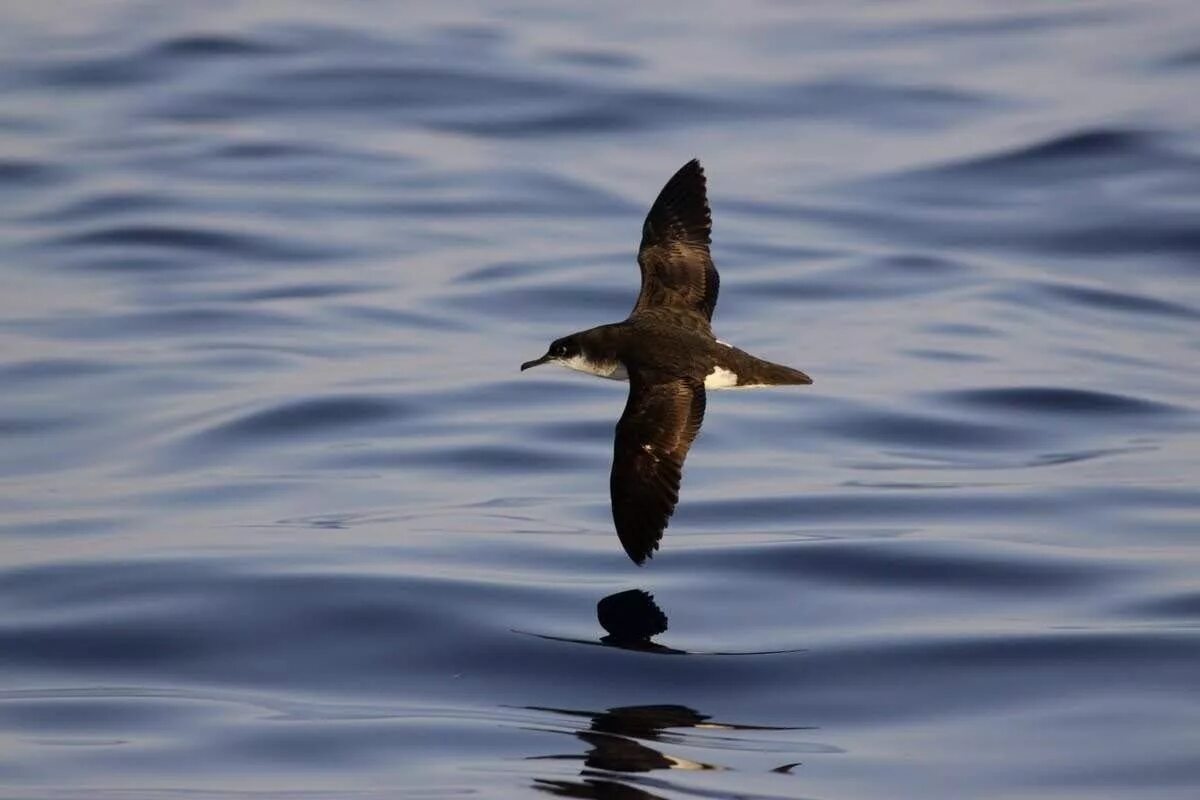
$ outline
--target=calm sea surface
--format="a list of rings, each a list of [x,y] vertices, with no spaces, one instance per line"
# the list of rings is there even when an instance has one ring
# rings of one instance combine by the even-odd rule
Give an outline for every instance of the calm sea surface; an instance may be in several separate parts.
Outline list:
[[[518,798],[1194,798],[1200,795],[1200,7],[1194,1],[595,3],[9,2],[0,14],[0,798]],[[812,374],[814,387],[709,395],[707,422],[688,460],[680,507],[656,557],[640,570],[622,553],[609,519],[608,468],[626,386],[556,369],[517,372],[559,335],[626,316],[637,291],[636,249],[642,217],[663,182],[693,155],[707,166],[722,294],[714,322],[721,338]]]

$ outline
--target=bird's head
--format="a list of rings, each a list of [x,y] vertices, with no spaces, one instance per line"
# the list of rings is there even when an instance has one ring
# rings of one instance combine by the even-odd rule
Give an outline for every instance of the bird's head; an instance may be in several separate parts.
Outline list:
[[[520,368],[523,371],[529,368],[552,362],[563,362],[578,356],[582,354],[582,346],[577,335],[570,335],[556,340],[552,342],[546,354],[537,359],[523,363]]]

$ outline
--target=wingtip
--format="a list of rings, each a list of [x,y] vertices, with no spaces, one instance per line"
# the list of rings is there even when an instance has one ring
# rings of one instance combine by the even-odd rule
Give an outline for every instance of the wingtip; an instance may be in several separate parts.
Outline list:
[[[680,176],[688,174],[693,174],[703,181],[706,177],[703,165],[698,157],[694,157],[688,161],[675,173]]]
[[[638,567],[644,567],[646,561],[653,558],[653,554],[658,548],[658,542],[654,542],[652,546],[647,550],[643,551],[634,547],[622,540],[622,546],[630,560]]]
[[[628,549],[625,550],[630,559],[636,566],[640,568],[645,566],[645,562],[653,557],[653,550],[644,554],[636,554]]]
[[[708,246],[711,241],[711,213],[707,198],[707,179],[698,159],[692,159],[677,170],[661,189],[649,212],[643,225],[642,240],[639,251],[644,250],[648,244],[657,240],[683,240],[693,244]]]

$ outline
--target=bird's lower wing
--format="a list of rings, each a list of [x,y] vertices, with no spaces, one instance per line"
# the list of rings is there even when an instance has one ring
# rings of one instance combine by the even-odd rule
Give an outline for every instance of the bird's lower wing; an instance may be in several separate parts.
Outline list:
[[[656,549],[677,503],[683,463],[702,423],[705,407],[705,391],[702,384],[695,380],[675,378],[660,380],[631,371],[629,396],[625,410],[617,425],[610,488],[614,522],[619,539],[630,558],[639,565]]]

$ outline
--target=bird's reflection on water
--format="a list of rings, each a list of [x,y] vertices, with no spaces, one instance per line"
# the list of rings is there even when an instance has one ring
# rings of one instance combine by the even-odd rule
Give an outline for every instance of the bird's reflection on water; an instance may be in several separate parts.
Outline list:
[[[615,707],[600,712],[528,705],[529,710],[588,720],[588,729],[569,732],[588,747],[585,753],[536,756],[531,760],[583,761],[580,780],[536,779],[533,787],[556,796],[584,798],[656,798],[661,797],[624,781],[620,776],[661,770],[722,770],[728,767],[667,752],[671,745],[705,746],[716,731],[789,731],[803,728],[738,724],[714,721],[711,717],[684,705],[664,704]],[[541,638],[657,654],[691,655],[695,653],[658,644],[652,639],[668,631],[668,618],[650,593],[638,588],[608,595],[597,603],[597,619],[606,633],[599,641],[547,636]],[[704,742],[688,741],[687,730],[702,730],[708,735]],[[791,762],[774,767],[775,772],[788,772],[799,763]]]
[[[588,711],[532,706],[528,710],[548,712],[563,716],[589,719],[589,728],[571,733],[589,747],[585,753],[538,756],[534,760],[579,760],[583,762],[582,781],[537,779],[534,784],[536,788],[561,796],[576,797],[657,797],[652,794],[605,776],[604,773],[645,773],[657,770],[725,770],[721,765],[687,758],[665,751],[671,745],[689,745],[695,747],[700,743],[686,741],[686,729],[702,729],[707,733],[725,731],[785,731],[799,728],[750,725],[719,722],[689,707],[680,705],[643,705],[611,708],[604,711]],[[777,766],[773,771],[788,773],[797,761]]]

